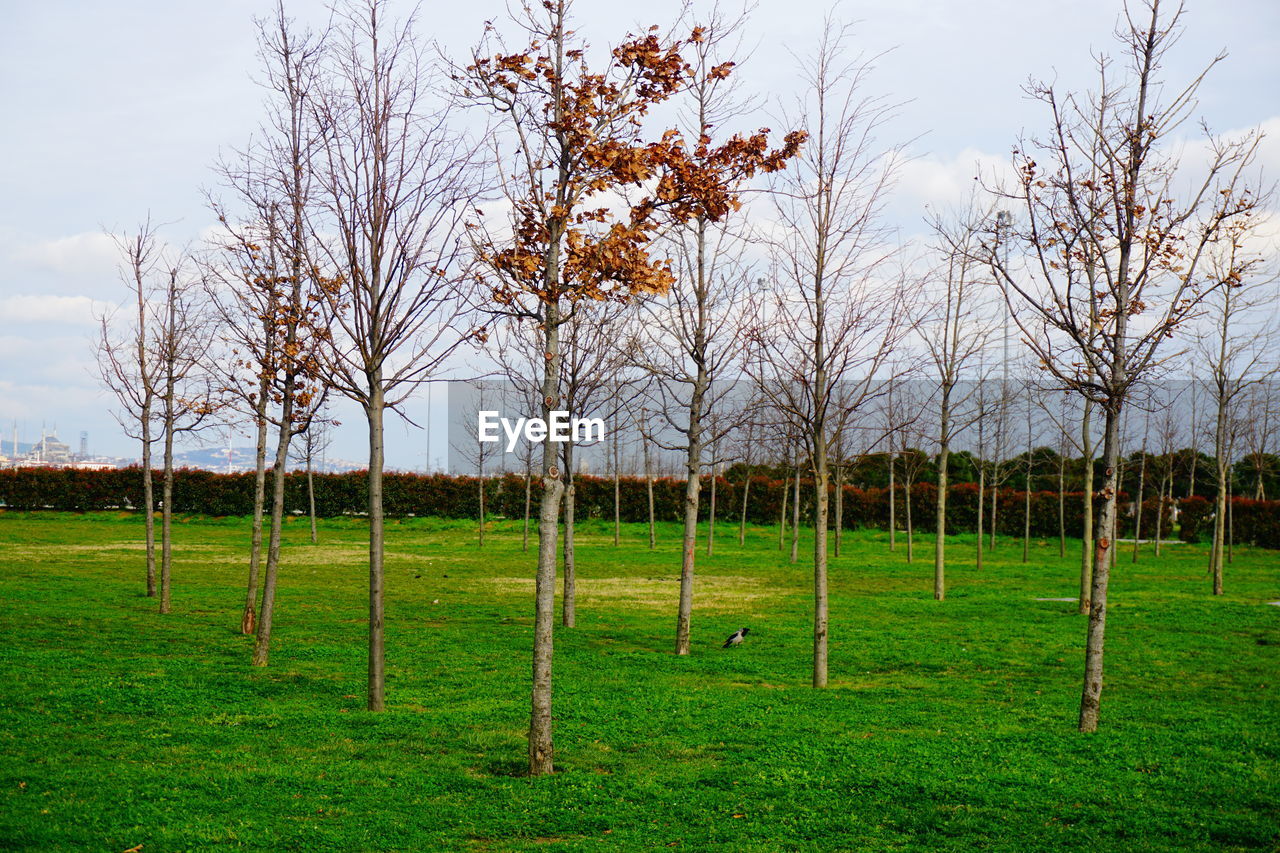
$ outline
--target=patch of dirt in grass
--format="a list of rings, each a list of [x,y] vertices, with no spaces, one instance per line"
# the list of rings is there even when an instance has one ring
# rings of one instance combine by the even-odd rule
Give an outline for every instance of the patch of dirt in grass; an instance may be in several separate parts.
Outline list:
[[[579,605],[621,605],[654,609],[669,609],[677,606],[679,595],[679,579],[634,578],[630,577],[588,578],[578,577],[576,595]],[[695,600],[698,611],[717,610],[740,612],[757,602],[780,594],[777,585],[758,578],[739,576],[709,576],[695,579]],[[476,580],[477,586],[487,586],[496,593],[531,597],[534,586],[534,578],[500,577],[486,580]]]

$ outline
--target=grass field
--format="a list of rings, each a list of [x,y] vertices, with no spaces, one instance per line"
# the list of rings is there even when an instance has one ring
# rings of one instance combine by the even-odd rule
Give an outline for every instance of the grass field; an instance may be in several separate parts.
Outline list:
[[[652,554],[638,525],[614,548],[610,529],[588,523],[579,530],[578,628],[556,631],[556,776],[524,778],[532,615],[532,564],[513,525],[495,522],[483,552],[475,547],[473,526],[422,519],[388,528],[388,712],[365,712],[366,531],[359,521],[329,521],[312,547],[301,520],[289,525],[270,668],[249,666],[250,641],[237,633],[249,526],[244,519],[184,519],[175,527],[174,613],[162,618],[144,594],[140,520],[123,515],[0,514],[0,848],[46,851],[293,850],[973,850],[1276,850],[1280,844],[1280,606],[1280,553],[1240,549],[1226,574],[1227,596],[1211,598],[1203,546],[1176,545],[1133,566],[1124,555],[1113,576],[1101,731],[1089,737],[1075,732],[1086,623],[1071,603],[1033,600],[1074,595],[1079,547],[1060,560],[1056,542],[1038,543],[1024,566],[1020,543],[1004,542],[980,574],[972,568],[973,537],[954,539],[947,602],[932,601],[930,541],[919,542],[915,564],[887,550],[886,533],[856,531],[832,567],[831,688],[809,689],[811,566],[788,563],[768,528],[752,528],[744,550],[727,524],[713,558],[700,557],[691,657],[671,656],[678,585],[678,528],[664,525]],[[742,648],[721,652],[722,638],[745,624],[753,630]]]

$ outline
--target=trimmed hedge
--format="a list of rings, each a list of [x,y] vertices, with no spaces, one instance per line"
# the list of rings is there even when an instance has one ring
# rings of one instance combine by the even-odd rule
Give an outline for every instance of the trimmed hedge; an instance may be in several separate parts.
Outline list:
[[[81,511],[137,508],[143,499],[140,468],[98,470],[22,468],[0,470],[0,503],[11,509]],[[387,473],[384,482],[384,509],[388,516],[425,516],[460,519],[478,516],[480,481],[475,477],[438,474]],[[253,473],[222,474],[198,469],[175,470],[174,507],[176,512],[217,516],[248,515],[253,509]],[[367,509],[367,471],[314,475],[318,516],[362,515]],[[1234,498],[1234,539],[1280,549],[1280,502]],[[844,486],[844,527],[882,529],[888,526],[888,489]],[[785,489],[790,500],[792,481],[753,475],[748,497],[747,518],[753,524],[778,523]],[[575,477],[576,518],[613,519],[615,487],[611,478]],[[507,474],[485,479],[486,506],[490,515],[523,518],[526,486],[520,475]],[[949,487],[948,533],[972,533],[977,529],[977,484],[961,483]],[[1178,501],[1181,539],[1192,543],[1211,535],[1213,503],[1198,495]],[[655,517],[664,522],[683,518],[684,481],[659,477],[653,482]],[[1031,495],[1031,533],[1039,538],[1058,535],[1058,493],[1038,490]],[[1001,488],[997,498],[997,526],[1002,535],[1021,536],[1024,522],[1024,492]],[[629,522],[647,522],[647,497],[644,479],[623,477],[619,483],[621,518]],[[924,532],[934,531],[936,485],[916,482],[910,496],[914,528]],[[717,512],[725,521],[737,521],[741,512],[743,480],[717,477]],[[307,512],[306,476],[301,472],[290,472],[286,481],[286,510],[291,513]],[[1080,537],[1083,526],[1083,493],[1075,492],[1065,496],[1064,518],[1067,535]],[[1121,492],[1119,536],[1132,535],[1134,523],[1128,495]],[[1152,497],[1144,502],[1144,536],[1154,532],[1160,500]],[[801,478],[801,514],[807,519],[812,510],[813,480]],[[905,527],[907,491],[899,486],[895,493],[895,521]],[[704,521],[709,513],[710,477],[704,478],[699,514]],[[1171,508],[1165,507],[1162,528],[1169,534]],[[990,491],[985,494],[985,519],[990,519]],[[829,524],[836,524],[833,490]],[[152,472],[158,499],[161,474]],[[539,488],[536,479],[532,486],[535,511]],[[1095,520],[1101,509],[1101,498],[1094,497]]]

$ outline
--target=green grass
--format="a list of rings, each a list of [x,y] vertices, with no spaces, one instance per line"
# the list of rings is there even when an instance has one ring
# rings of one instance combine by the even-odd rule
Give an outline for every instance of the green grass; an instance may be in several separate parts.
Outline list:
[[[712,559],[700,554],[691,657],[671,655],[678,588],[678,528],[663,525],[657,552],[648,552],[644,527],[628,527],[617,549],[608,526],[586,523],[579,532],[578,628],[556,630],[556,776],[524,778],[534,572],[514,524],[495,522],[482,552],[470,524],[421,519],[388,525],[388,711],[365,712],[366,527],[355,519],[324,523],[319,547],[307,545],[305,521],[290,523],[270,668],[249,666],[250,641],[237,633],[248,529],[244,519],[184,519],[175,526],[174,613],[161,618],[143,592],[141,521],[127,516],[0,513],[0,848],[47,851],[288,850],[974,850],[1276,850],[1280,839],[1280,606],[1280,553],[1239,549],[1226,574],[1227,596],[1211,597],[1203,547],[1178,545],[1133,566],[1125,553],[1113,576],[1101,731],[1088,737],[1075,732],[1086,622],[1069,603],[1032,600],[1074,594],[1079,548],[1060,560],[1056,541],[1036,543],[1030,564],[1022,564],[1020,542],[1003,542],[980,574],[973,567],[973,537],[952,541],[948,600],[932,601],[931,540],[920,540],[913,565],[878,532],[853,532],[831,570],[831,688],[811,690],[811,567],[776,550],[776,530],[751,528],[746,549],[726,524]],[[745,624],[753,630],[741,649],[720,651],[723,637]]]

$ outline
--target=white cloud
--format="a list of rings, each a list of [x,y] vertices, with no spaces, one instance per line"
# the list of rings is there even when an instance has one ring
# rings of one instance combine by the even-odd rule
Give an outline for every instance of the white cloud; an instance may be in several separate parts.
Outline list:
[[[12,258],[20,263],[68,276],[83,276],[99,274],[114,275],[120,252],[109,235],[98,232],[86,232],[15,247],[11,252]]]
[[[56,323],[85,326],[93,326],[96,322],[95,316],[103,312],[107,306],[86,296],[64,296],[48,294],[21,294],[0,298],[0,316],[4,316],[10,324]]]

